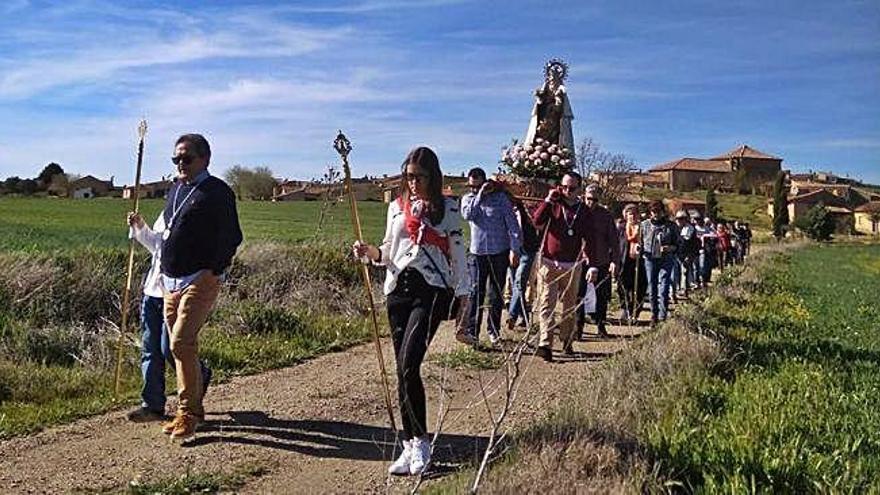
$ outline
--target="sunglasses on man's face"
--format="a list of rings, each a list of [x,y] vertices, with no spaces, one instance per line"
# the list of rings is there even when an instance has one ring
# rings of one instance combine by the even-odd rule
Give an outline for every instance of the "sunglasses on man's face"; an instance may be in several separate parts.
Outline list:
[[[564,191],[577,191],[580,187],[576,185],[559,185],[560,189]]]
[[[596,198],[592,196],[586,196],[584,201],[591,202],[596,200]]]
[[[182,164],[185,165],[190,165],[196,157],[189,155],[176,155],[171,158],[172,163],[176,165]]]

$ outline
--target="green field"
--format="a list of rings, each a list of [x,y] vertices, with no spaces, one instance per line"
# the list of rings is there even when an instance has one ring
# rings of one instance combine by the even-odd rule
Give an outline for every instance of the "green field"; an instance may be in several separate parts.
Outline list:
[[[880,493],[880,300],[880,243],[767,247],[745,266],[727,270],[706,298],[677,308],[671,321],[646,334],[613,358],[598,365],[560,406],[547,411],[546,418],[515,431],[480,488],[480,493],[527,493],[540,486],[543,493]],[[472,467],[429,487],[428,493],[462,493],[469,490],[476,471]]]
[[[726,339],[728,359],[689,393],[688,400],[673,402],[648,434],[648,441],[657,456],[688,486],[698,491],[736,493],[756,490],[793,493],[818,492],[880,492],[880,302],[880,245],[820,245],[781,256],[768,265],[760,278],[745,285],[746,291],[734,291],[710,301],[706,324]]]
[[[21,434],[133,402],[139,391],[138,352],[139,281],[150,260],[146,250],[137,248],[131,323],[125,334],[125,361],[122,396],[114,399],[112,373],[120,311],[120,296],[124,282],[128,241],[125,217],[131,203],[120,199],[74,200],[42,198],[1,198],[0,205],[0,313],[0,438]],[[370,332],[364,312],[363,289],[348,247],[353,238],[347,203],[295,202],[280,203],[240,202],[239,216],[245,240],[230,270],[230,278],[201,337],[201,352],[221,381],[235,374],[252,373],[289,365],[330,350],[337,350],[364,341]],[[378,243],[383,233],[386,204],[366,202],[359,205],[365,239]],[[151,223],[162,207],[160,199],[142,202],[142,211]],[[173,393],[173,380],[168,380],[168,391]],[[324,221],[318,228],[323,209]]]
[[[0,251],[17,250],[41,251],[86,246],[103,247],[123,247],[127,245],[125,220],[126,214],[131,208],[131,201],[111,198],[84,200],[49,198],[0,198]],[[257,241],[297,242],[317,238],[333,241],[353,240],[348,204],[344,201],[325,204],[321,202],[263,202],[245,201],[238,204],[239,217],[246,242]],[[376,202],[361,202],[359,208],[365,238],[375,243],[382,239],[387,205]],[[150,224],[155,219],[165,200],[143,200],[140,209]],[[319,232],[318,225],[322,208],[326,209],[325,221]]]

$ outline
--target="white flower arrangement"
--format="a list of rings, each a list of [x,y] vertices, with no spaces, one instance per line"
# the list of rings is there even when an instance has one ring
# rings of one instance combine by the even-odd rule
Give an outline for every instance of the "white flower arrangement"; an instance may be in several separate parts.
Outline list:
[[[520,144],[514,139],[510,146],[503,148],[500,162],[507,172],[521,178],[532,178],[557,180],[574,167],[574,158],[570,149],[546,142],[543,138],[537,138],[534,144]]]

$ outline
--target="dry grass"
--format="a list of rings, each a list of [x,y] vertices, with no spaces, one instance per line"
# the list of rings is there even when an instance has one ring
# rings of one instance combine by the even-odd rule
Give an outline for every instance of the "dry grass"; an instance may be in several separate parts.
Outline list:
[[[799,246],[790,244],[764,246],[752,257],[749,264],[726,272],[710,295],[703,302],[679,307],[674,317],[656,331],[644,336],[613,358],[596,367],[583,381],[564,406],[549,412],[545,419],[525,430],[517,433],[480,487],[480,493],[653,493],[672,491],[685,488],[676,482],[677,475],[652,456],[650,450],[641,440],[672,404],[682,401],[700,384],[709,369],[719,370],[732,365],[726,340],[704,325],[707,309],[718,301],[744,299],[745,294],[759,285],[760,266],[774,255]],[[465,471],[445,482],[431,487],[431,491],[443,493],[468,492],[473,473]]]

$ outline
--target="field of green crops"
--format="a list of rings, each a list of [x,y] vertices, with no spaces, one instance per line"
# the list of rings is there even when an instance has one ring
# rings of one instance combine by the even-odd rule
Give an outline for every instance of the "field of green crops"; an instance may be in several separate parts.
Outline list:
[[[792,493],[820,492],[873,493],[880,491],[880,315],[880,245],[819,245],[781,256],[766,266],[759,280],[748,281],[742,288],[710,301],[705,326],[718,332],[726,341],[729,361],[721,363],[683,400],[676,400],[648,433],[648,442],[661,462],[673,471],[674,476],[698,491],[733,493],[760,491]]]
[[[75,200],[44,198],[0,198],[0,335],[0,438],[21,434],[137,401],[140,383],[138,363],[140,286],[134,287],[130,309],[133,318],[123,337],[126,348],[122,395],[117,400],[113,393],[113,368],[128,244],[125,218],[131,203],[120,199]],[[245,240],[230,270],[230,278],[201,337],[201,352],[220,380],[236,374],[253,373],[292,364],[321,353],[359,343],[370,334],[362,302],[363,289],[347,247],[353,239],[348,203],[294,202],[282,203],[240,202],[239,217]],[[363,202],[360,207],[364,236],[373,243],[382,239],[386,204]],[[146,250],[137,248],[134,280],[139,282],[150,261]],[[141,210],[151,224],[162,207],[162,200],[143,201]],[[173,379],[166,390],[173,393]]]
[[[112,198],[81,200],[50,198],[0,198],[0,251],[18,250],[41,251],[85,246],[102,247],[123,247],[127,245],[125,218],[131,207],[131,201]],[[353,239],[348,204],[344,202],[325,203],[319,202],[282,202],[276,203],[247,201],[238,203],[239,217],[246,242],[258,240],[286,242],[310,240],[316,237],[326,240],[340,241]],[[365,237],[375,242],[383,235],[386,204],[374,202],[361,202],[359,208]],[[165,200],[146,200],[141,202],[141,211],[150,224],[155,220]],[[318,228],[322,208],[325,212],[323,224]]]

